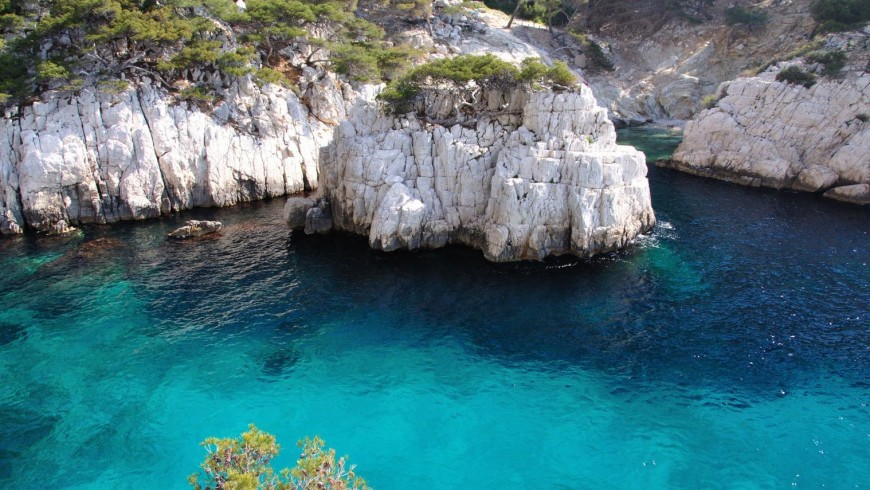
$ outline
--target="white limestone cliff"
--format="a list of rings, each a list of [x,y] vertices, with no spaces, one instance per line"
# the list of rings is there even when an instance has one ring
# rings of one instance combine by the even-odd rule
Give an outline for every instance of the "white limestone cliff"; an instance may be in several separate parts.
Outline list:
[[[455,93],[436,92],[418,107],[421,115],[384,116],[374,104],[359,105],[337,129],[332,145],[326,151],[320,167],[320,187],[331,206],[335,228],[367,236],[372,248],[384,250],[434,248],[457,242],[481,249],[489,260],[500,261],[543,258],[550,255],[569,254],[584,256],[620,248],[654,225],[644,155],[632,147],[616,146],[614,127],[587,87],[575,93],[485,91],[474,106],[474,116],[463,115]]]
[[[147,81],[116,94],[84,88],[79,95],[49,92],[40,100],[0,120],[0,233],[21,233],[26,226],[48,232],[81,223],[103,223],[147,218],[197,206],[227,206],[243,201],[279,196],[316,187],[318,152],[331,128],[320,121],[330,115],[312,114],[292,91],[271,85],[260,88],[245,76],[223,92],[224,100],[207,113],[170,95]],[[330,98],[324,92],[342,92],[335,78],[326,77],[310,99],[317,101]],[[343,114],[342,107],[330,107],[331,111]]]
[[[870,74],[862,73],[839,79],[822,79],[811,88],[775,81],[775,69],[756,77],[742,78],[723,84],[719,90],[722,97],[714,109],[704,111],[686,125],[683,141],[667,165],[695,174],[714,177],[747,185],[794,189],[815,192],[837,186],[870,183],[870,90]]]

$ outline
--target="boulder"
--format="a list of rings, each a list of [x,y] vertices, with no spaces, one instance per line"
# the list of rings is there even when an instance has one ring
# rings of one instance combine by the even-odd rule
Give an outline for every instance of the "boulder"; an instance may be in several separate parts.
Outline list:
[[[835,184],[839,177],[836,171],[828,167],[820,165],[811,165],[800,172],[793,186],[795,189],[810,192],[817,192],[826,190]]]
[[[853,185],[842,186],[831,189],[823,194],[826,197],[837,200],[854,204],[865,205],[870,205],[870,184],[857,184]]]
[[[328,203],[321,201],[318,206],[310,209],[306,212],[304,231],[306,235],[317,234],[324,234],[330,232],[333,226],[333,222],[330,207]]]
[[[306,223],[306,217],[309,210],[317,206],[317,200],[313,198],[296,196],[288,198],[285,205],[283,213],[284,219],[292,229],[300,229],[305,227]]]
[[[181,239],[195,238],[220,231],[222,227],[222,223],[218,221],[210,221],[188,220],[185,225],[169,233],[168,236],[172,238]]]

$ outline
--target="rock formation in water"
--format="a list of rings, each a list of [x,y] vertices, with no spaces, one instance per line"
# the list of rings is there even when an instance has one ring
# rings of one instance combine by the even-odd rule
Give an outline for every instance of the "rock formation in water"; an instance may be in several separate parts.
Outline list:
[[[310,100],[311,112],[292,91],[270,84],[261,89],[245,76],[224,92],[225,101],[206,112],[186,103],[179,103],[165,91],[146,81],[133,88],[114,94],[85,89],[77,97],[59,92],[45,94],[45,98],[8,115],[0,123],[0,232],[20,233],[26,224],[38,231],[54,230],[58,224],[103,223],[147,218],[198,206],[225,206],[244,201],[280,196],[316,187],[318,151],[328,127],[319,118],[342,112],[340,87],[334,79],[328,76]],[[338,93],[338,103],[332,102],[333,94],[322,94],[330,90]]]
[[[321,189],[319,197],[290,199],[287,209],[287,220],[311,233],[324,233],[333,228],[367,235],[372,246],[380,250],[411,249],[461,243],[480,248],[490,260],[538,259],[559,254],[590,255],[619,248],[654,225],[643,153],[615,144],[615,130],[587,87],[577,92],[486,91],[471,107],[453,91],[432,92],[416,115],[386,116],[373,100],[378,87],[356,84],[354,88],[322,70],[305,67],[311,56],[287,51],[301,75],[300,94],[272,85],[258,86],[248,75],[238,78],[202,72],[187,75],[216,89],[220,102],[214,105],[187,103],[150,78],[137,78],[130,87],[111,94],[87,85],[78,91],[47,91],[38,101],[10,110],[0,125],[0,232],[21,233],[25,227],[44,232],[62,232],[75,225],[147,218],[198,206],[224,206],[246,201]],[[423,30],[397,34],[415,46],[428,47],[438,55],[490,52],[515,63],[529,56],[546,55],[528,43],[478,20],[470,30],[463,15],[445,14],[434,19],[432,36]],[[231,45],[236,39],[227,32],[221,42]]]
[[[367,236],[372,248],[383,250],[435,248],[458,242],[481,249],[489,260],[500,261],[541,258],[566,253],[584,256],[620,248],[654,225],[644,155],[631,147],[616,145],[614,127],[587,87],[577,92],[484,91],[471,109],[457,102],[457,93],[439,92],[428,94],[417,112],[401,116],[383,115],[374,104],[358,106],[338,128],[320,166],[320,188],[331,205],[335,228]]]
[[[184,225],[169,233],[168,236],[177,239],[184,239],[200,237],[206,235],[215,233],[221,230],[223,226],[220,221],[192,220],[188,220]]]
[[[724,83],[719,89],[720,99],[717,106],[700,114],[686,125],[683,142],[666,165],[698,175],[708,176],[748,185],[822,192],[842,186],[858,186],[847,189],[828,192],[825,196],[858,203],[870,203],[862,185],[870,183],[870,75],[863,70],[868,59],[860,53],[852,53],[853,60],[840,77],[819,77],[818,82],[809,88],[776,80],[777,74],[787,66],[797,66],[810,71],[821,71],[822,67],[796,62],[783,63],[757,76]],[[835,35],[828,43],[843,46],[867,46],[870,35],[861,33]],[[860,67],[855,67],[855,56],[860,60]]]

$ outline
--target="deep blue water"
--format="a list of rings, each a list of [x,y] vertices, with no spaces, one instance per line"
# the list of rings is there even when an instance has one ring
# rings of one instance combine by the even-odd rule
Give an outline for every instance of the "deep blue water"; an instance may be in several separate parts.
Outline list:
[[[293,465],[296,439],[316,433],[358,465],[358,472],[377,489],[480,488],[868,488],[870,476],[870,210],[795,193],[746,188],[651,167],[650,176],[658,226],[627,251],[589,260],[559,259],[544,263],[490,264],[478,252],[461,248],[388,255],[368,250],[364,239],[347,236],[313,237],[290,233],[281,221],[282,200],[220,210],[200,210],[157,221],[93,228],[72,236],[5,238],[0,248],[0,488],[182,488],[205,454],[197,444],[209,435],[236,436],[251,422],[276,435],[285,448],[276,465]],[[182,243],[164,240],[165,233],[189,217],[222,219],[226,230],[217,238]],[[620,135],[658,157],[670,152],[677,137],[661,131],[631,130]]]

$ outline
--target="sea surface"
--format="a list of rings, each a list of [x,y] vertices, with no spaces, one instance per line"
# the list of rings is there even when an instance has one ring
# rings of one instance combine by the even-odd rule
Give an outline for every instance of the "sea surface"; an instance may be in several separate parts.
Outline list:
[[[345,235],[313,237],[289,231],[281,221],[282,200],[223,209],[196,210],[161,220],[88,228],[71,236],[0,238],[0,489],[181,489],[206,455],[198,443],[208,436],[237,436],[251,423],[276,435],[284,450],[274,464],[292,467],[298,454],[294,441],[317,433],[352,462],[375,489],[870,488],[870,209],[833,202],[817,196],[737,186],[650,167],[650,178],[658,226],[626,251],[586,260],[563,258],[542,263],[492,264],[467,248],[385,254],[369,250],[364,239]],[[666,130],[636,129],[620,132],[620,140],[647,150],[650,160],[670,154],[680,135]],[[189,218],[220,219],[226,226],[221,236],[186,242],[167,241],[165,234]]]

